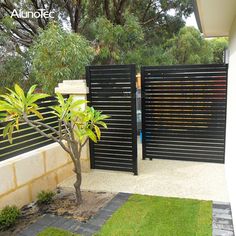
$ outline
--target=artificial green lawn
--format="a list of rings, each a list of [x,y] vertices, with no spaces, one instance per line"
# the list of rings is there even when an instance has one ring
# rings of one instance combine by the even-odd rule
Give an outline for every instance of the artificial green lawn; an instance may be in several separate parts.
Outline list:
[[[111,217],[102,228],[95,236],[212,236],[212,201],[204,201],[185,199],[171,198],[137,195],[132,195],[126,203],[117,211]]]
[[[70,232],[60,229],[51,227],[45,229],[36,236],[79,236],[79,234],[74,234]]]

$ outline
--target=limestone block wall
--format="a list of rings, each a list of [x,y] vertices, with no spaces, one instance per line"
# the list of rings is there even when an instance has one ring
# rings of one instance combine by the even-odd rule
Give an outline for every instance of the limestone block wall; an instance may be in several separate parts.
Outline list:
[[[30,152],[18,156],[5,161],[0,162],[0,209],[7,205],[16,205],[20,207],[35,200],[38,193],[43,190],[54,190],[58,184],[74,174],[73,171],[73,164],[68,154],[56,143],[54,143]],[[82,170],[86,172],[89,170],[89,159],[87,155],[88,150],[84,149],[82,155]]]

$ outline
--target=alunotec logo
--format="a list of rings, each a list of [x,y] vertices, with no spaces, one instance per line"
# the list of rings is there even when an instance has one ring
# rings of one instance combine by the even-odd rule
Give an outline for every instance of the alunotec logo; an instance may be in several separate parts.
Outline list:
[[[24,18],[43,18],[47,19],[50,18],[54,18],[53,16],[53,12],[49,12],[44,9],[37,9],[39,10],[35,12],[29,11],[28,12],[18,11],[15,9],[14,9],[11,14],[11,17]]]

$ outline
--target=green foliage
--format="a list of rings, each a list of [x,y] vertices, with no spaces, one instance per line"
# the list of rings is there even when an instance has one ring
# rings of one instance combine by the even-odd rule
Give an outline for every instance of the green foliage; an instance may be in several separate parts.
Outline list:
[[[0,65],[0,92],[2,92],[4,91],[4,87],[11,87],[17,82],[22,84],[24,75],[24,63],[22,57],[18,56],[8,56]]]
[[[42,86],[43,91],[47,92],[52,94],[56,85],[64,80],[68,80],[79,79],[83,74],[85,65],[88,65],[92,61],[94,54],[92,47],[90,47],[89,42],[83,37],[79,35],[74,33],[70,33],[64,30],[56,24],[50,24],[48,28],[41,33],[34,44],[31,49],[32,59],[32,67],[33,73],[39,85]]]
[[[41,232],[36,235],[39,236],[79,236],[79,234],[75,234],[68,231],[57,228],[51,227],[49,227],[45,229]]]
[[[51,203],[53,202],[53,198],[55,195],[56,194],[52,191],[44,191],[44,190],[40,192],[37,195],[37,202],[38,204],[42,204],[46,205]]]
[[[116,25],[107,19],[103,17],[99,18],[94,24],[94,28],[96,37],[96,42],[97,40],[99,46],[97,55],[95,59],[96,62],[104,64],[105,63],[127,63],[127,54],[131,54],[135,52],[141,44],[143,42],[144,36],[141,25],[139,23],[136,17],[132,15],[126,15],[124,25]]]
[[[87,106],[85,110],[81,107],[87,101],[74,101],[71,95],[66,101],[61,94],[57,93],[56,95],[59,105],[51,107],[53,110],[55,115],[62,121],[67,124],[67,123],[72,122],[74,126],[73,126],[76,137],[82,144],[88,136],[93,142],[97,142],[101,137],[101,132],[99,126],[107,128],[106,124],[103,121],[109,117],[100,113],[102,112],[97,111],[92,107]]]
[[[21,214],[19,209],[15,206],[5,206],[0,212],[0,231],[6,230],[15,224],[20,215]]]
[[[34,94],[35,89],[36,85],[32,86],[26,94],[23,90],[19,85],[15,84],[14,91],[10,89],[6,89],[8,90],[8,94],[0,95],[1,100],[0,101],[0,112],[1,112],[5,113],[5,117],[4,115],[2,119],[4,121],[9,121],[8,125],[4,128],[3,133],[3,137],[9,136],[8,137],[8,138],[11,144],[12,142],[12,134],[14,130],[15,129],[19,130],[19,122],[22,121],[24,113],[26,115],[35,114],[38,118],[43,119],[42,115],[41,114],[37,109],[38,109],[38,105],[36,104],[37,100],[50,96],[46,94]]]
[[[209,43],[213,51],[213,63],[215,63],[222,64],[224,61],[224,51],[228,46],[228,42],[227,38],[216,38],[209,40]]]
[[[169,64],[192,64],[211,63],[213,60],[212,50],[208,41],[203,38],[198,30],[193,27],[183,27],[177,35],[172,38],[173,39],[168,40],[165,46],[166,50],[166,54],[170,59],[171,63]]]

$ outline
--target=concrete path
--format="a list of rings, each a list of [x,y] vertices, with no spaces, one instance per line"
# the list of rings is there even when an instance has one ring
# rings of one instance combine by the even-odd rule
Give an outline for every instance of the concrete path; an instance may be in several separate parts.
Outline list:
[[[210,200],[224,202],[229,202],[225,177],[225,170],[223,164],[217,164],[193,162],[162,160],[141,160],[140,154],[139,157],[139,172],[138,176],[134,176],[132,173],[112,171],[94,170],[88,173],[83,173],[82,188],[84,190],[104,191],[113,192],[137,193],[142,194],[164,196]],[[67,187],[72,187],[75,180],[73,177],[63,182],[60,186]],[[141,153],[141,147],[139,150],[139,154]]]

